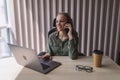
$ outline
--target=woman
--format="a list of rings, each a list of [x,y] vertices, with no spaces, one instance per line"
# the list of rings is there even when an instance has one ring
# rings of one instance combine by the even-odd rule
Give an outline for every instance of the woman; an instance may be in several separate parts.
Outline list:
[[[59,13],[56,18],[55,20],[55,24],[53,25],[55,25],[57,30],[49,35],[48,46],[48,48],[47,53],[41,56],[43,58],[51,58],[53,56],[68,56],[72,59],[77,59],[78,53],[78,49],[77,51],[78,45],[78,38],[77,34],[73,29],[73,25],[72,20],[68,14],[66,13]]]

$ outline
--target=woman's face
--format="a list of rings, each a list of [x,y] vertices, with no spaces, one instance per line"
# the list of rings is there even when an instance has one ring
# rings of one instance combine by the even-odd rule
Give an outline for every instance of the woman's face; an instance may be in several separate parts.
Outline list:
[[[56,26],[58,31],[63,31],[65,27],[65,25],[67,21],[66,17],[64,15],[60,14],[56,17]]]

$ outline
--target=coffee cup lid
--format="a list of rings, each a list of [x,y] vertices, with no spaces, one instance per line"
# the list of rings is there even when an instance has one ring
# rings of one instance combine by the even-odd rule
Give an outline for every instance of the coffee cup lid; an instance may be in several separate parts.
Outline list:
[[[101,50],[94,50],[93,53],[98,54],[103,54],[103,51]]]

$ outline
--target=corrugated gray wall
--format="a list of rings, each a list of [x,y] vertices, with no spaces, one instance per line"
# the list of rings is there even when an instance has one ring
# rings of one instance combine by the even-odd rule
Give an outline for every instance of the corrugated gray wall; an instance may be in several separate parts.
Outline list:
[[[15,22],[13,30],[16,32],[14,32],[16,41],[19,45],[34,49],[38,52],[43,51],[46,49],[47,43],[47,33],[50,29],[52,26],[53,19],[56,17],[57,13],[62,12],[68,12],[71,16],[74,22],[74,27],[78,33],[79,37],[79,51],[82,53],[86,54],[87,56],[92,55],[92,51],[95,49],[103,50],[104,51],[104,55],[110,56],[112,59],[116,61],[116,58],[120,49],[120,4],[120,0],[13,0],[14,6],[14,7]]]

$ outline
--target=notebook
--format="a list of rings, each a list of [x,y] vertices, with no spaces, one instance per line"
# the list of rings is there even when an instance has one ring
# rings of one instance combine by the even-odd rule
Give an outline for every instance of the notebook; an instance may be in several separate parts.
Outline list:
[[[56,61],[50,60],[45,60],[38,58],[37,54],[33,49],[25,48],[20,46],[9,44],[8,44],[13,54],[13,55],[15,58],[18,64],[22,65],[23,66],[34,70],[45,74],[51,71],[61,65],[61,63]]]

